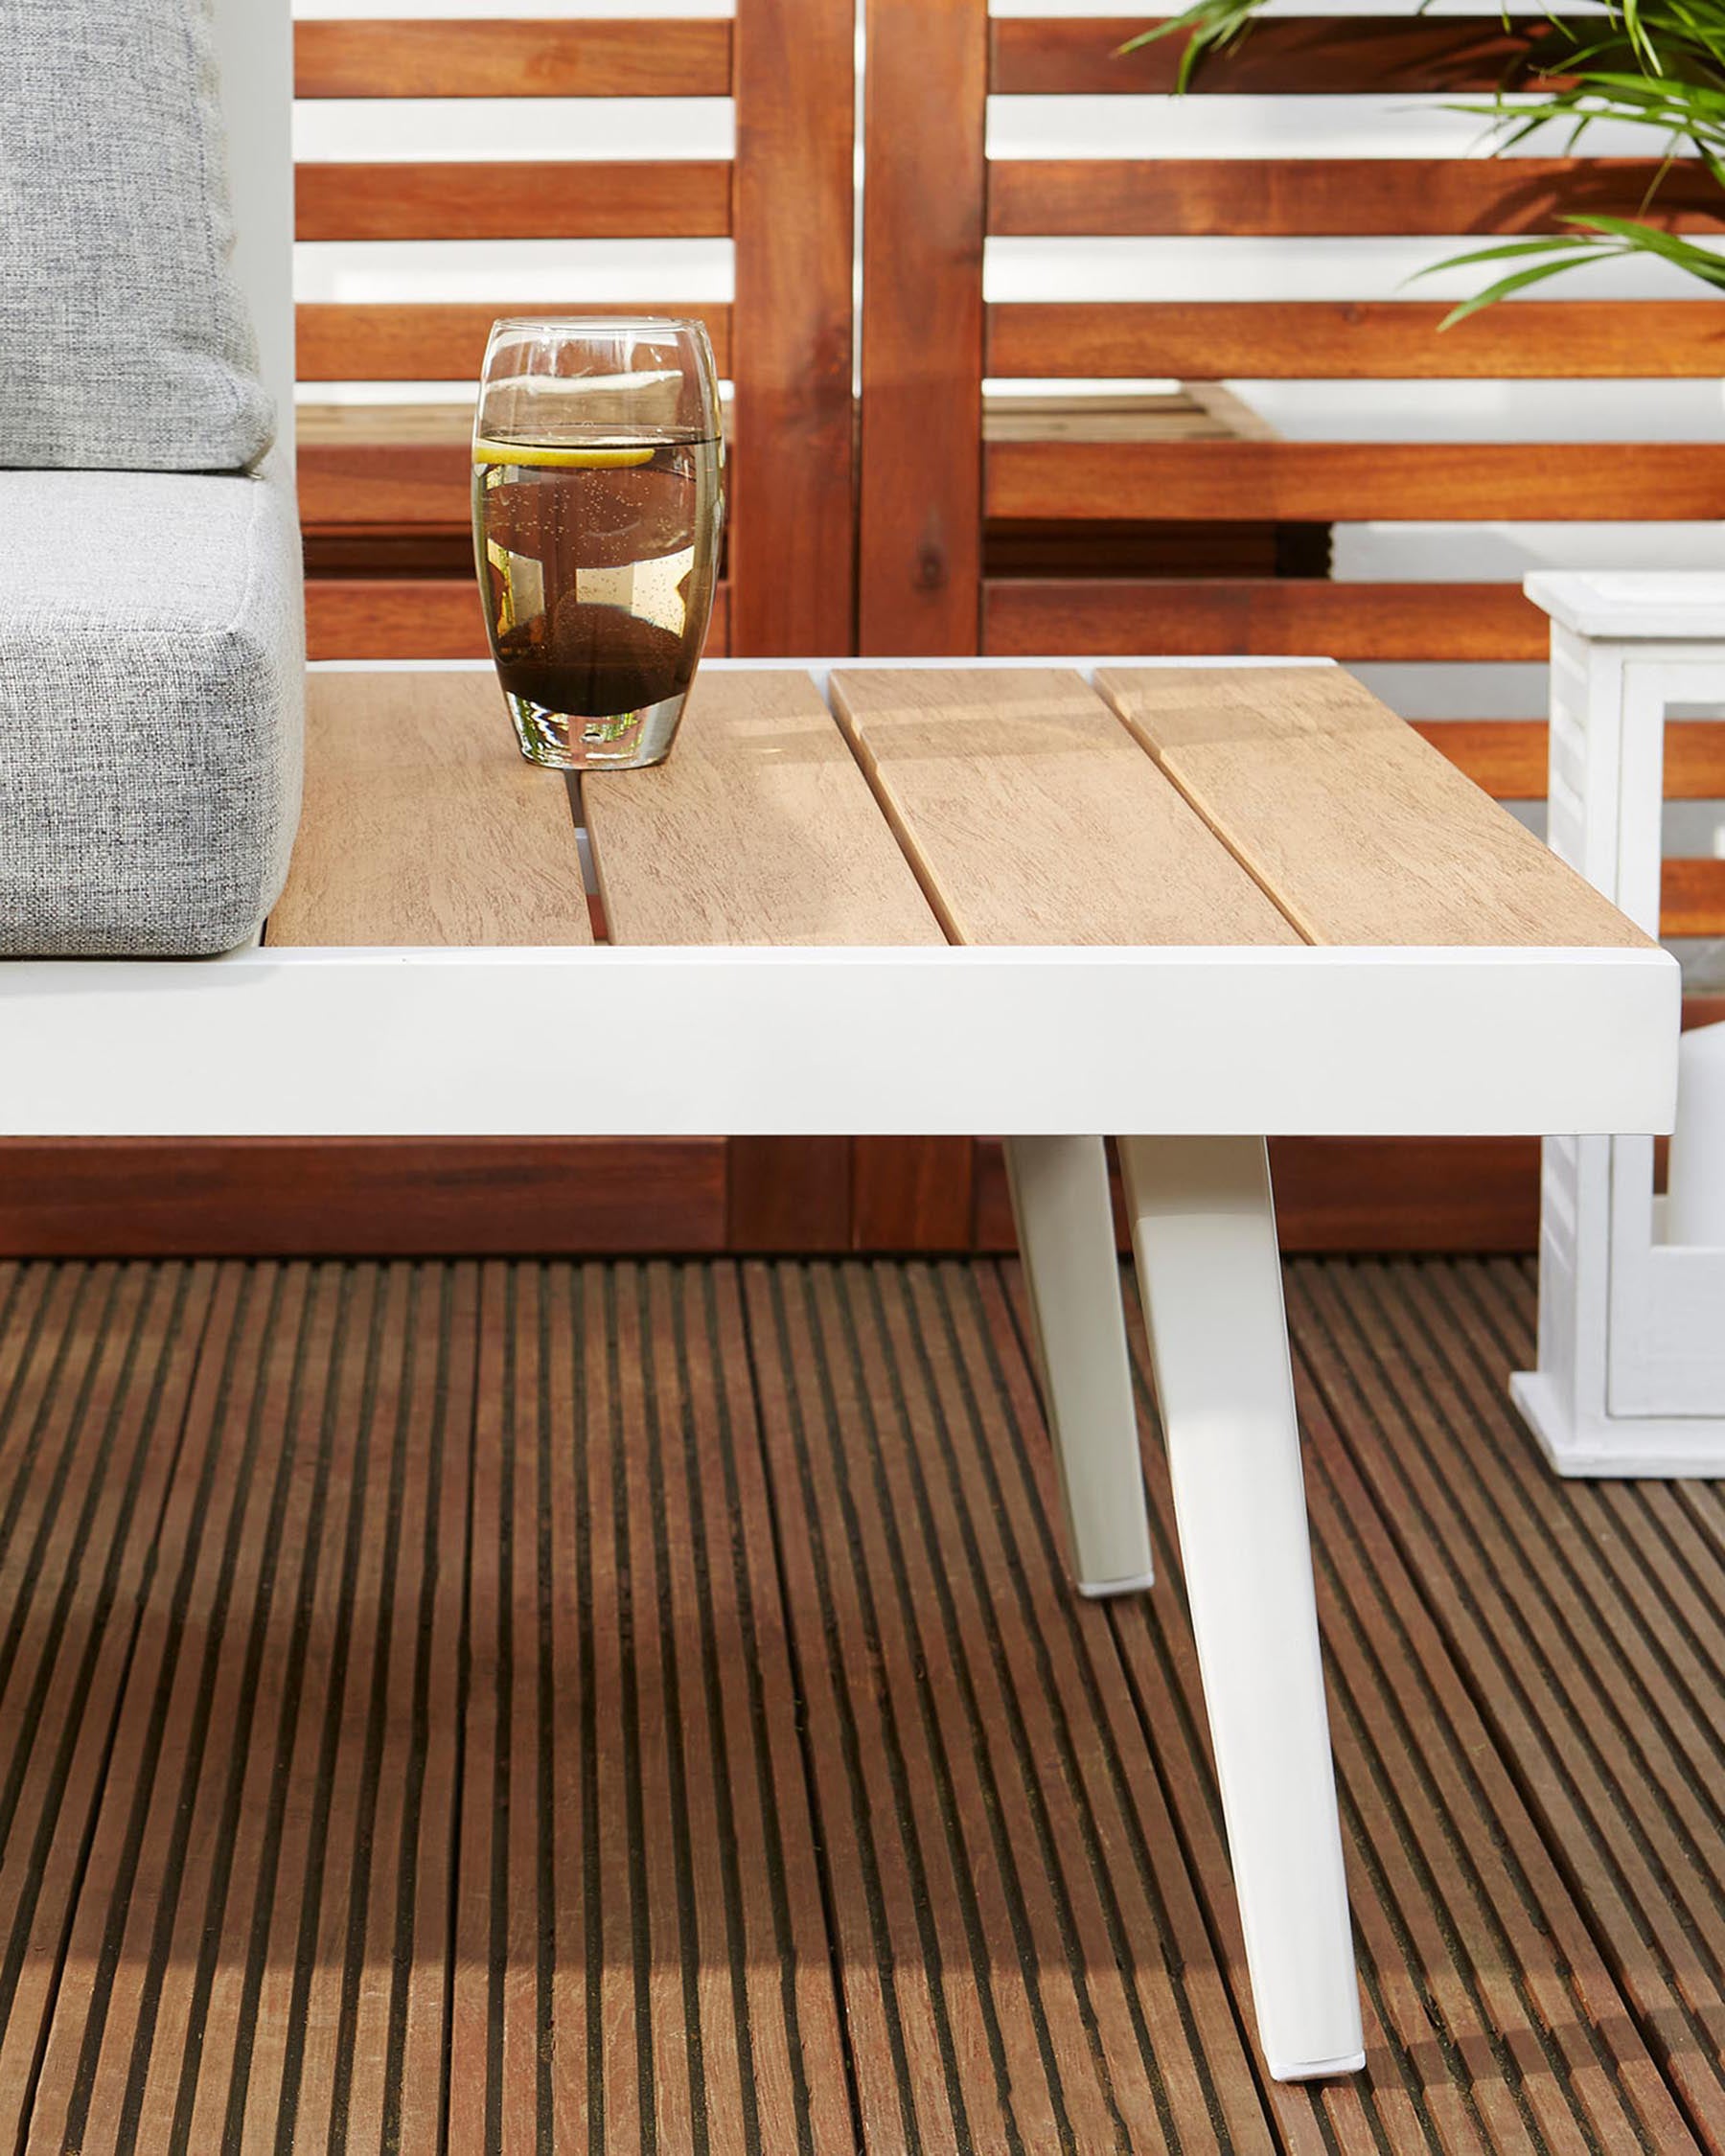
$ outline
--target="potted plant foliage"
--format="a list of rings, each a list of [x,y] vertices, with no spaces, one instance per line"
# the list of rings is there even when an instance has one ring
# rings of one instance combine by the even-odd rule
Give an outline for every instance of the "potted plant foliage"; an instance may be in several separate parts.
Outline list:
[[[1580,16],[1547,16],[1510,65],[1489,103],[1458,106],[1483,116],[1494,153],[1507,151],[1552,122],[1569,122],[1567,148],[1574,151],[1599,121],[1626,122],[1657,130],[1667,151],[1635,218],[1580,213],[1560,218],[1566,231],[1475,249],[1433,267],[1442,269],[1514,263],[1445,317],[1444,327],[1529,287],[1601,260],[1644,254],[1662,259],[1715,288],[1725,289],[1725,256],[1652,220],[1660,189],[1678,156],[1697,157],[1721,191],[1720,213],[1725,218],[1725,0],[1609,0],[1602,13]],[[1247,38],[1267,0],[1196,0],[1196,4],[1122,46],[1123,53],[1174,34],[1186,36],[1176,82],[1187,89],[1207,62]]]

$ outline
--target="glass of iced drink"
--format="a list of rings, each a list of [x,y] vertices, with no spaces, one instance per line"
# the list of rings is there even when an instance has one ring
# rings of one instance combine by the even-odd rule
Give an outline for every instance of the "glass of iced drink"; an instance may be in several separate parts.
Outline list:
[[[474,548],[492,651],[524,757],[564,769],[648,767],[668,755],[705,638],[718,571],[724,514],[722,424],[713,353],[702,323],[643,317],[500,319],[492,331],[478,400],[472,452]]]

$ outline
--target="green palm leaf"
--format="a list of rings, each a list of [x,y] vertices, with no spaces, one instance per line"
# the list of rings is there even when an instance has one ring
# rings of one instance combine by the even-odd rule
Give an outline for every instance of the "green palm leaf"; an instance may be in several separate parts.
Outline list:
[[[1573,151],[1600,122],[1619,121],[1660,130],[1666,146],[1641,207],[1651,210],[1675,163],[1697,161],[1720,191],[1719,218],[1725,226],[1725,0],[1608,0],[1600,15],[1568,19],[1551,13],[1487,102],[1455,105],[1484,119],[1494,154],[1514,149],[1552,123],[1568,123],[1566,148]],[[1714,289],[1725,290],[1725,255],[1643,218],[1577,215],[1561,220],[1571,231],[1481,248],[1433,266],[1452,270],[1521,258],[1523,266],[1492,282],[1444,317],[1444,329],[1532,285],[1594,262],[1641,254],[1666,261]],[[1184,35],[1176,86],[1184,93],[1208,60],[1247,36],[1267,0],[1196,0],[1194,5],[1120,46],[1122,55],[1172,35]]]

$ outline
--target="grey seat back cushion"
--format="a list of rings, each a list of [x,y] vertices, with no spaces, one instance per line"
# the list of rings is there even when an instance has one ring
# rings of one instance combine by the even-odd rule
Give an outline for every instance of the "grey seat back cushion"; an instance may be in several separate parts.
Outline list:
[[[231,266],[232,231],[208,0],[0,0],[0,467],[229,472],[250,467],[269,445],[274,422],[269,400],[256,375],[256,344]]]

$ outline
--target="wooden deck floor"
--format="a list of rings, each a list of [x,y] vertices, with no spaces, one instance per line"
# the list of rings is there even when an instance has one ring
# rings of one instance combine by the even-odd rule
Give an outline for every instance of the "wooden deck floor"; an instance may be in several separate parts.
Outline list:
[[[1559,1485],[1505,1407],[1504,1373],[1529,1353],[1532,1282],[1517,1263],[1300,1263],[1289,1283],[1370,2053],[1367,2074],[1318,2092],[1267,2085],[1258,2069],[1157,1444],[1148,1443],[1162,1579],[1153,1595],[1093,1607],[1064,1586],[1017,1273],[995,1265],[0,1266],[0,2150],[78,2151],[816,2156],[1166,2150],[1345,2156],[1725,2151],[1725,1501],[1713,1485]]]

